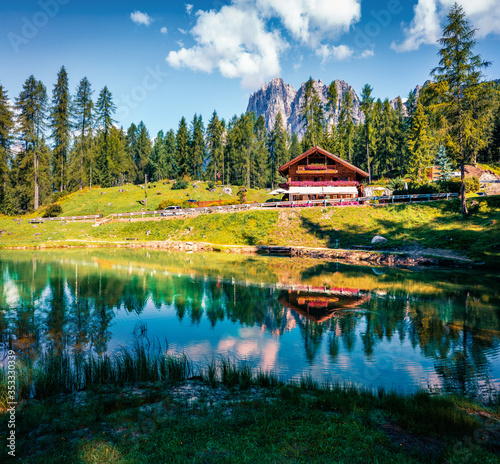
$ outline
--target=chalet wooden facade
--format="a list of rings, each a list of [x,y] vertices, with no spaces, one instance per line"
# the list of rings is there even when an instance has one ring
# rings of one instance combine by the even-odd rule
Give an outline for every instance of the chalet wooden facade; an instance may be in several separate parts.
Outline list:
[[[367,178],[369,174],[337,156],[317,146],[307,151],[278,168],[281,175],[287,178],[287,182],[281,185],[284,190],[285,199],[291,200],[352,199],[359,196],[359,185],[361,181]]]

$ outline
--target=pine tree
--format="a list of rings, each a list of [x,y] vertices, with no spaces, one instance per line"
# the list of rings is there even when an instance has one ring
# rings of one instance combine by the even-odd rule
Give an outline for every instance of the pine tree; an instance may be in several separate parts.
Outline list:
[[[436,156],[434,161],[436,165],[440,168],[439,176],[439,180],[446,181],[450,179],[452,174],[453,170],[452,164],[448,157],[447,158],[445,147],[442,145],[440,145]]]
[[[396,103],[395,118],[396,116],[395,129],[395,139],[394,158],[395,168],[399,171],[399,175],[402,176],[404,171],[405,161],[407,159],[406,150],[407,146],[406,141],[406,120],[404,108],[402,101],[399,96]]]
[[[215,109],[207,127],[207,158],[208,156],[207,173],[208,177],[213,179],[215,183],[223,176],[224,168],[224,147],[223,143],[224,129],[222,122],[218,117]]]
[[[84,76],[78,85],[74,99],[74,116],[75,120],[74,125],[77,131],[77,139],[75,142],[78,146],[79,165],[77,171],[78,181],[80,190],[82,191],[87,172],[90,168],[92,162],[91,155],[91,144],[93,117],[93,106],[91,85],[88,79]]]
[[[385,171],[389,171],[393,169],[395,164],[396,138],[397,122],[396,115],[387,98],[385,99],[383,105],[378,127],[377,148],[376,152],[377,156],[378,172],[380,175]]]
[[[331,153],[340,154],[342,146],[340,138],[339,130],[335,124],[330,125],[325,127],[323,137],[322,149],[323,148]]]
[[[293,132],[291,137],[291,141],[289,149],[289,154],[288,159],[290,160],[295,158],[301,154],[301,147],[300,142],[298,138],[297,132]]]
[[[150,164],[151,148],[151,142],[149,134],[143,121],[141,121],[137,127],[134,162],[137,170],[137,182],[144,182],[145,177],[143,176],[147,175],[149,179],[153,178],[154,167]]]
[[[340,140],[340,150],[342,156],[352,162],[353,140],[354,124],[352,120],[353,110],[353,96],[349,89],[348,91],[344,93],[342,97],[341,110],[339,116],[339,127],[338,125]]]
[[[480,88],[479,83],[482,76],[481,70],[491,64],[483,60],[479,55],[473,55],[473,49],[476,44],[477,29],[472,29],[467,20],[463,8],[456,2],[451,8],[447,17],[447,23],[443,31],[443,36],[439,42],[442,47],[439,52],[440,59],[439,66],[433,69],[431,73],[436,80],[435,89],[440,96],[443,104],[447,107],[447,117],[452,123],[459,150],[462,183],[461,188],[462,215],[468,214],[465,197],[465,170],[464,129],[465,119],[464,114]]]
[[[327,104],[326,109],[330,114],[327,125],[325,126],[335,125],[335,115],[338,109],[338,91],[337,86],[335,81],[332,81],[329,86],[327,90]]]
[[[307,82],[306,82],[304,90],[304,101],[300,109],[300,117],[305,129],[305,133],[302,142],[302,146],[305,151],[312,147],[321,145],[323,132],[324,120],[324,115],[323,106],[314,86],[314,82],[311,76]]]
[[[174,178],[176,175],[178,170],[176,162],[176,140],[175,133],[172,129],[167,132],[165,140],[165,159],[162,165],[165,166],[164,176],[162,177],[167,177],[169,179]]]
[[[0,85],[0,212],[5,214],[11,208],[6,208],[7,188],[9,176],[10,153],[10,149],[13,137],[14,119],[14,114],[11,108],[7,93],[4,89],[2,85]]]
[[[164,173],[166,171],[166,167],[164,165],[166,148],[165,143],[165,136],[163,130],[160,130],[157,135],[154,141],[151,152],[150,161],[150,165],[148,169],[152,173],[151,180],[157,181],[166,177]]]
[[[32,168],[30,171],[33,177],[33,206],[36,211],[40,203],[40,184],[39,180],[40,166],[40,143],[43,138],[46,125],[47,97],[46,89],[42,82],[36,80],[32,74],[26,81],[20,94],[16,100],[17,120],[19,133],[24,146],[24,153],[22,156],[22,162],[17,164],[19,168],[27,168],[30,164],[28,160],[32,155]],[[25,187],[28,182],[31,186],[31,180],[24,176],[18,176],[19,182],[23,182]],[[26,201],[21,203],[28,209],[28,204]]]
[[[113,118],[113,116],[116,111],[116,107],[113,102],[112,95],[106,85],[100,92],[96,105],[96,121],[98,125],[98,129],[101,135],[101,142],[99,146],[98,158],[96,164],[100,183],[102,188],[110,187],[112,182],[111,175],[109,171],[109,135],[112,125],[116,122]]]
[[[190,170],[189,151],[189,134],[186,121],[184,117],[182,117],[179,123],[178,130],[176,136],[176,158],[178,169],[178,177],[182,178],[187,175],[189,175]]]
[[[194,179],[201,179],[202,175],[206,152],[204,136],[204,127],[201,114],[199,117],[195,114],[191,126],[190,149],[191,154],[190,159],[190,173]]]
[[[268,139],[267,146],[269,155],[268,159],[270,164],[270,179],[271,187],[274,191],[275,184],[278,180],[278,169],[283,163],[284,158],[288,157],[286,139],[287,141],[287,135],[283,123],[283,119],[280,112],[278,112],[272,131],[268,135]]]
[[[254,152],[251,176],[253,181],[253,187],[261,188],[267,185],[268,173],[268,167],[267,160],[268,156],[267,147],[267,130],[265,120],[261,113],[255,122],[254,127]]]
[[[123,184],[128,177],[135,171],[132,166],[133,162],[128,155],[126,143],[126,136],[123,130],[119,129],[114,126],[111,126],[108,137],[108,167],[112,185]],[[150,143],[149,138],[148,141]]]
[[[432,149],[427,118],[423,106],[419,100],[418,102],[414,116],[413,125],[409,132],[408,137],[409,160],[408,173],[413,181],[422,180],[423,171],[425,167],[429,166],[432,159],[431,150]]]
[[[67,179],[67,175],[66,171],[71,133],[70,95],[69,91],[68,76],[64,66],[62,66],[57,76],[57,82],[54,86],[53,92],[51,114],[51,124],[53,144],[53,165],[52,169],[54,176],[54,183],[59,184],[59,189],[62,193],[65,189]]]
[[[364,129],[365,136],[366,154],[366,158],[367,170],[369,174],[369,180],[371,183],[372,176],[371,172],[370,159],[370,146],[373,141],[373,103],[374,99],[371,95],[373,89],[366,83],[362,90],[362,99],[360,107],[365,116]]]

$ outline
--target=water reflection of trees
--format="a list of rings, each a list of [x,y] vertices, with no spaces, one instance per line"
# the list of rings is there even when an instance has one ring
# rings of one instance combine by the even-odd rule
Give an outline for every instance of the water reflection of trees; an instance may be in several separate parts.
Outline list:
[[[0,337],[5,346],[14,346],[19,355],[35,358],[42,345],[58,350],[69,349],[75,352],[93,351],[100,353],[106,351],[111,336],[110,327],[118,312],[141,314],[149,304],[159,310],[166,307],[174,309],[179,320],[198,326],[205,317],[212,327],[225,320],[244,325],[262,327],[276,337],[293,328],[298,328],[302,336],[307,360],[313,364],[324,342],[331,360],[335,363],[341,353],[361,350],[368,359],[376,354],[378,346],[384,341],[408,341],[425,356],[434,361],[435,369],[446,390],[467,393],[490,387],[488,355],[499,348],[498,332],[500,328],[498,307],[488,301],[498,301],[498,295],[486,295],[479,289],[453,286],[453,290],[435,299],[430,296],[422,297],[403,290],[365,293],[370,297],[359,300],[358,308],[340,297],[336,307],[326,305],[326,316],[306,314],[297,305],[297,299],[288,301],[290,293],[277,290],[271,286],[261,286],[228,280],[186,275],[121,272],[90,266],[41,263],[35,259],[18,263],[0,261]],[[303,301],[314,301],[312,295]]]

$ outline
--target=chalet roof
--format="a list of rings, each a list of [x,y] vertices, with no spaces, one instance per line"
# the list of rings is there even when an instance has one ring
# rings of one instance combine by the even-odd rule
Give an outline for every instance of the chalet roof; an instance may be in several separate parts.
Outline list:
[[[335,155],[321,148],[322,147],[315,146],[278,168],[278,170],[281,174],[285,175],[288,170],[290,166],[296,163],[306,157],[316,153],[324,155],[349,168],[353,170],[358,174],[363,177],[369,177],[368,173]]]

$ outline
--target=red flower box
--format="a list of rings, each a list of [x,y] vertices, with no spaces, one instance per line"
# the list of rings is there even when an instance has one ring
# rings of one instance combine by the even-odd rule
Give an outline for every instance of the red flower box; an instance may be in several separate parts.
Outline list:
[[[323,164],[310,164],[305,167],[306,170],[327,170],[327,166]]]
[[[280,188],[286,189],[292,186],[295,187],[322,187],[329,186],[344,187],[353,186],[358,187],[360,182],[354,181],[291,181],[289,182],[280,184]]]

